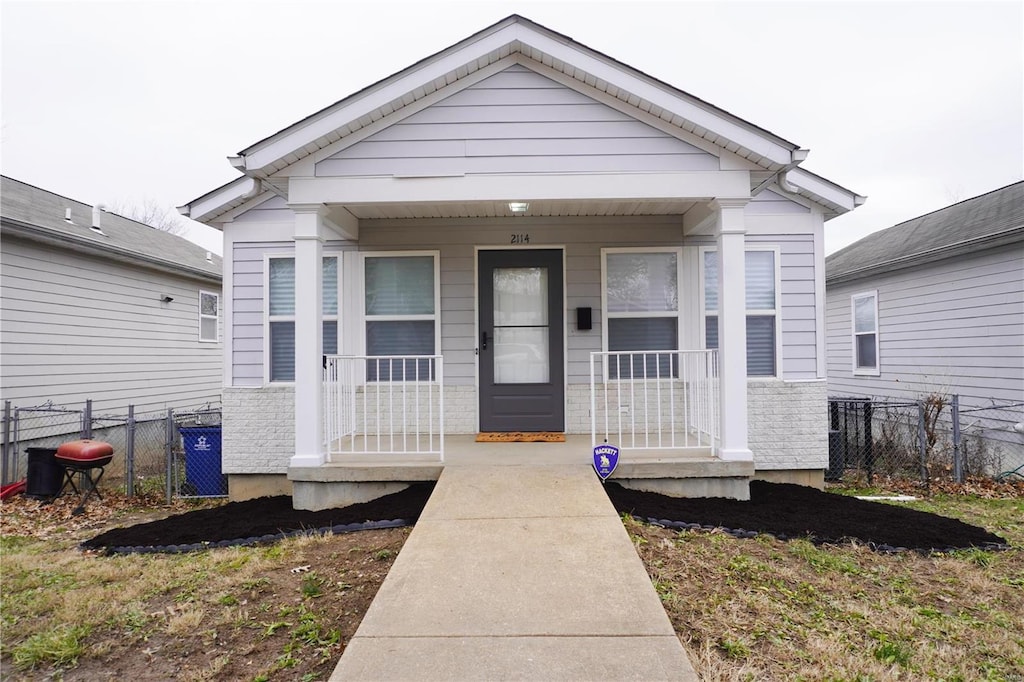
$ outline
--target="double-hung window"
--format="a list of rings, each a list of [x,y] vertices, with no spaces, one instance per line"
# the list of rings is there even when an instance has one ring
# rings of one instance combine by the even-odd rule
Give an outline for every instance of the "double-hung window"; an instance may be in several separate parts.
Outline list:
[[[877,292],[873,291],[852,295],[851,304],[853,324],[853,373],[858,374],[879,375],[878,350],[878,317]]]
[[[199,295],[199,342],[215,342],[219,341],[219,294],[200,290]]]
[[[603,260],[604,294],[603,308],[607,319],[607,351],[677,351],[679,341],[679,278],[680,248],[661,249],[607,249],[602,251]],[[608,371],[609,378],[665,378],[678,376],[677,354],[673,352],[610,356]]]
[[[289,382],[295,380],[295,260],[291,257],[270,257],[268,261],[268,300],[269,378],[271,382]],[[338,349],[338,258],[334,256],[323,257],[322,284],[323,291],[322,316],[322,341],[324,354],[336,354]]]
[[[367,378],[371,381],[431,380],[435,377],[433,361],[426,358],[410,358],[410,356],[435,356],[438,343],[438,312],[437,254],[417,252],[408,254],[368,254],[364,256],[364,311],[366,326],[366,353],[371,359],[367,361]]]
[[[748,376],[775,376],[777,372],[776,361],[776,332],[778,323],[777,282],[778,253],[773,250],[749,250],[745,252],[745,279],[747,368]],[[713,250],[706,250],[704,256],[705,347],[710,349],[719,347],[718,305],[719,291],[717,252]]]

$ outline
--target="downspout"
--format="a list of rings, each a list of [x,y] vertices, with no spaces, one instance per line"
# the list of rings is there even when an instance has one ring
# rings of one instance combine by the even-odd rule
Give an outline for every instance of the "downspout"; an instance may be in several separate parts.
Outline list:
[[[287,194],[276,187],[265,178],[257,175],[248,169],[246,163],[246,158],[242,155],[228,157],[229,163],[237,170],[254,181],[253,189],[242,197],[246,200],[253,198],[263,191],[268,190],[280,197],[288,200]]]
[[[788,172],[795,168],[805,160],[809,154],[809,150],[805,149],[797,149],[792,152],[791,157],[791,161],[778,171],[758,185],[750,194],[755,196],[765,189],[768,185],[775,181],[781,190],[789,194],[795,195],[799,195],[799,189],[793,185],[788,181]]]

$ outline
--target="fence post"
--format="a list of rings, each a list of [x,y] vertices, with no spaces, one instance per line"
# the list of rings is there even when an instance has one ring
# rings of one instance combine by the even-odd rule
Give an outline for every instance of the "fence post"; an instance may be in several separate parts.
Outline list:
[[[964,468],[963,453],[961,439],[959,407],[959,398],[958,394],[953,394],[951,404],[951,415],[953,435],[953,471],[954,481],[958,483],[963,483],[964,479]]]
[[[134,413],[134,405],[129,405],[126,426],[126,444],[125,448],[126,468],[126,495],[133,498],[135,494],[135,487],[134,483],[135,473],[135,445],[136,425]]]
[[[92,399],[87,399],[85,403],[85,408],[82,417],[82,424],[81,437],[84,439],[92,439]]]
[[[9,476],[10,472],[9,467],[10,434],[11,412],[11,401],[7,399],[4,403],[3,424],[2,463],[2,480],[0,484],[4,485],[13,482]]]
[[[929,481],[928,469],[927,462],[927,451],[925,425],[925,410],[924,401],[916,401],[918,409],[918,431],[920,462],[922,482],[927,488]]]
[[[174,424],[173,408],[168,408],[165,425],[165,444],[166,466],[166,485],[165,483],[167,505],[172,502],[172,478],[174,465],[173,458]]]
[[[867,481],[869,486],[873,484],[873,480],[875,460],[875,456],[872,431],[872,401],[869,399],[863,403],[864,413],[864,442],[867,472]]]

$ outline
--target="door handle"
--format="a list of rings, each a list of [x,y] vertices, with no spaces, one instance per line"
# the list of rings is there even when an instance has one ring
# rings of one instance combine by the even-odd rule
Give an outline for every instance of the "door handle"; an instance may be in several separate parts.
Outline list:
[[[481,350],[487,350],[488,340],[488,335],[487,331],[483,331],[481,337]]]

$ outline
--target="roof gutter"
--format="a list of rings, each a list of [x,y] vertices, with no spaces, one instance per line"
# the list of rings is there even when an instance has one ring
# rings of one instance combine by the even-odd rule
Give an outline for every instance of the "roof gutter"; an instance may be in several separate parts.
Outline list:
[[[154,258],[113,245],[100,244],[72,234],[56,233],[25,222],[5,217],[2,222],[4,232],[10,231],[14,235],[41,243],[65,247],[71,247],[75,250],[116,260],[123,263],[137,264],[141,262],[157,270],[178,275],[186,275],[212,282],[221,283],[223,279],[222,274],[214,273],[204,269]]]
[[[237,170],[254,181],[253,188],[247,193],[241,197],[244,201],[254,198],[264,191],[270,191],[287,201],[288,197],[286,193],[281,190],[271,183],[265,174],[258,174],[247,167],[247,158],[244,153],[236,156],[228,156],[229,163]]]
[[[982,247],[989,248],[1012,243],[1024,239],[1024,224],[1002,231],[949,244],[924,251],[891,259],[852,270],[830,277],[826,274],[826,282],[838,284],[906,266],[932,262],[955,255],[959,252],[967,250],[973,247]]]

